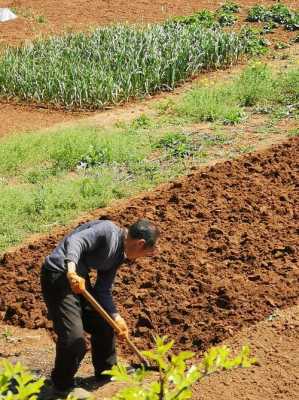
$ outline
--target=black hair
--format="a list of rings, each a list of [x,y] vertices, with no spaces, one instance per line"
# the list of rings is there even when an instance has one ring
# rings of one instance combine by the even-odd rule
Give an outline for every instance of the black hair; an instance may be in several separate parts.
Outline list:
[[[132,239],[141,239],[145,240],[145,243],[146,247],[153,247],[155,244],[160,234],[160,233],[157,227],[147,219],[139,219],[136,223],[132,224],[128,229],[129,235]]]

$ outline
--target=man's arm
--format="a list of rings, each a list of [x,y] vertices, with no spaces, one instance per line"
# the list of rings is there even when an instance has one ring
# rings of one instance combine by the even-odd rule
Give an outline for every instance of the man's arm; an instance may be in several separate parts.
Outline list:
[[[113,300],[112,292],[113,284],[115,277],[117,269],[115,268],[110,269],[110,270],[103,272],[98,271],[97,279],[95,287],[96,291],[96,295],[100,303],[103,307],[112,317],[115,321],[119,327],[120,331],[120,337],[127,336],[129,332],[128,327],[125,321],[117,311],[116,307]]]
[[[96,296],[100,303],[107,312],[113,317],[118,314],[116,307],[113,300],[112,291],[114,281],[116,273],[117,268],[112,268],[107,271],[98,271],[97,276],[97,280],[95,286],[95,290]]]

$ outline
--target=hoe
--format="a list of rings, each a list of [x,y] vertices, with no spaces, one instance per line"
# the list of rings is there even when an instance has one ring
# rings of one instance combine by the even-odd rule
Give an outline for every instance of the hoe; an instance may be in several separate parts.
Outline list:
[[[91,305],[96,311],[113,329],[117,333],[119,333],[119,329],[117,324],[105,310],[85,288],[82,293],[81,293],[84,297]],[[141,368],[152,371],[157,371],[159,370],[157,366],[152,366],[149,362],[141,353],[132,341],[128,335],[126,335],[125,340],[128,345],[131,349],[138,357],[142,364],[133,364],[134,369]]]

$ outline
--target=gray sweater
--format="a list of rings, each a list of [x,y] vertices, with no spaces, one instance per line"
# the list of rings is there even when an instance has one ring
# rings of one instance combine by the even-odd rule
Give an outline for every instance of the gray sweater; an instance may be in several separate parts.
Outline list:
[[[44,268],[48,270],[59,272],[67,272],[67,262],[72,261],[76,264],[78,276],[86,277],[90,269],[97,269],[97,280],[95,286],[95,293],[97,298],[106,311],[112,314],[117,312],[112,296],[112,288],[117,269],[124,262],[124,249],[123,245],[124,239],[124,230],[118,227],[110,221],[103,221],[97,220],[83,224],[73,231],[61,241],[51,254],[46,258]]]

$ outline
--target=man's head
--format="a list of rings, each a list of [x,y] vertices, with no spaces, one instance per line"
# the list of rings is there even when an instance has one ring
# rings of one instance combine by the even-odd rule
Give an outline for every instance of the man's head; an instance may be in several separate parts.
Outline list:
[[[135,260],[142,257],[149,257],[155,255],[157,251],[156,243],[159,237],[159,231],[157,227],[149,221],[145,219],[140,219],[129,227],[127,235],[124,244],[124,248],[126,255],[129,260]]]

